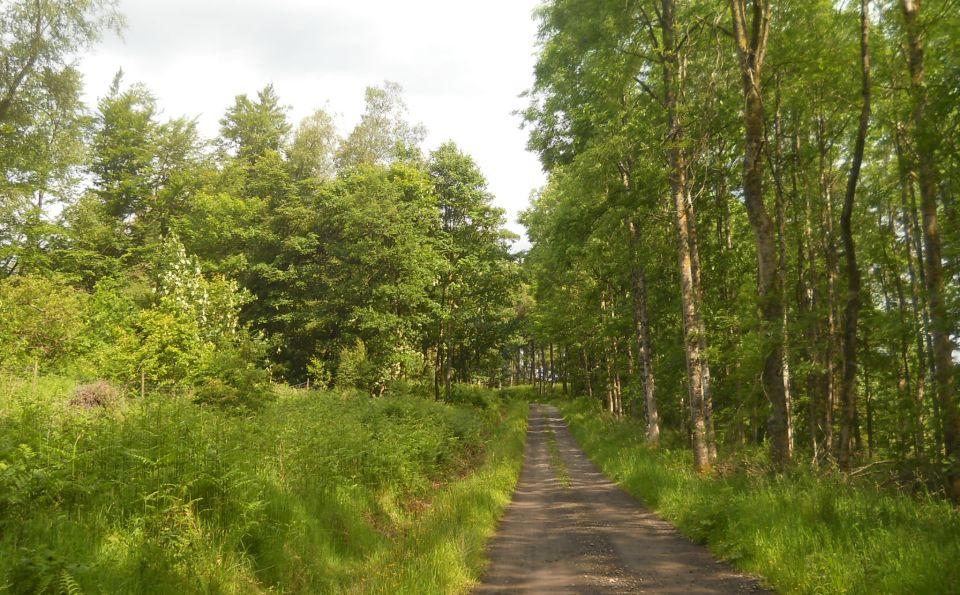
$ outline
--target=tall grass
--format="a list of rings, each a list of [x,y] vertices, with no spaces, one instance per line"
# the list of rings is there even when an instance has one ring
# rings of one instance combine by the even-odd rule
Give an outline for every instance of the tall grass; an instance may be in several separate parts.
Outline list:
[[[458,593],[475,584],[485,563],[484,548],[487,540],[495,533],[498,521],[510,499],[521,469],[526,435],[527,407],[525,402],[515,401],[510,406],[505,420],[494,433],[485,463],[463,480],[453,484],[434,499],[430,508],[419,520],[415,529],[405,536],[400,546],[384,551],[384,555],[373,564],[375,570],[369,580],[370,591],[378,593],[407,593],[414,595],[429,593]]]
[[[703,478],[692,472],[692,457],[687,450],[650,450],[643,445],[643,424],[629,420],[617,420],[602,414],[595,405],[583,399],[559,404],[575,437],[595,462],[629,492],[672,523],[693,540],[707,544],[717,554],[743,570],[764,576],[776,590],[789,593],[900,593],[923,594],[960,593],[960,513],[948,503],[930,498],[917,499],[866,484],[855,485],[836,476],[823,476],[802,468],[780,476],[741,472]]]
[[[185,399],[167,396],[122,402],[107,408],[80,409],[67,404],[75,384],[66,379],[42,378],[39,386],[7,379],[0,386],[0,592],[214,593],[379,591],[383,585],[408,585],[407,592],[447,592],[465,589],[481,570],[479,552],[518,475],[523,443],[524,406],[489,397],[484,406],[447,405],[411,396],[377,400],[326,393],[291,392],[259,413],[241,416],[198,406]],[[447,558],[464,560],[458,565],[449,564]]]

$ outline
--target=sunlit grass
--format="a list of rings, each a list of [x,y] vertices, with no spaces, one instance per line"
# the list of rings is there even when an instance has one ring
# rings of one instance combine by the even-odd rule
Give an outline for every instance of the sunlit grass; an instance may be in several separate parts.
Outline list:
[[[592,458],[608,475],[695,541],[708,544],[714,552],[743,570],[761,575],[778,591],[792,593],[960,593],[960,513],[948,503],[931,498],[918,499],[867,485],[852,485],[839,478],[799,469],[781,476],[736,471],[719,477],[703,477],[693,473],[690,453],[685,450],[650,450],[643,445],[643,425],[635,420],[614,420],[584,400],[559,403],[575,437]]]
[[[24,593],[70,591],[121,593],[251,593],[273,591],[296,593],[372,592],[453,592],[466,590],[481,572],[483,542],[492,532],[520,471],[525,423],[525,405],[486,394],[483,407],[445,404],[410,396],[379,399],[304,391],[288,392],[260,413],[239,415],[197,406],[186,399],[169,396],[130,400],[107,408],[81,409],[67,405],[75,385],[70,379],[42,378],[35,389],[30,382],[4,379],[0,385],[0,592]]]
[[[547,427],[547,444],[551,466],[556,476],[562,487],[566,488],[570,488],[570,475],[559,450],[556,434],[552,427]]]

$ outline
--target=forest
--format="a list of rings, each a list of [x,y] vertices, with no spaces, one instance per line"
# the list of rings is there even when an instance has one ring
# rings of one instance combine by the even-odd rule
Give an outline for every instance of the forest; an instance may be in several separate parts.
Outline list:
[[[534,349],[547,346],[547,366],[576,392],[589,394],[614,415],[643,415],[647,442],[655,446],[668,434],[692,445],[695,468],[705,473],[718,464],[718,450],[764,446],[771,468],[783,470],[797,463],[848,472],[866,468],[905,488],[960,498],[960,417],[954,375],[958,312],[956,187],[960,180],[960,10],[955,1],[780,1],[682,2],[557,0],[540,8],[540,50],[525,123],[550,179],[522,217],[533,245],[523,262],[536,298],[529,328]]]
[[[161,119],[149,89],[118,74],[91,114],[79,100],[82,80],[67,58],[120,18],[111,5],[95,2],[18,3],[7,8],[3,23],[16,25],[5,33],[2,123],[3,208],[0,216],[0,274],[3,278],[2,360],[6,368],[69,372],[77,376],[152,387],[191,385],[200,399],[253,407],[266,380],[355,387],[382,395],[394,382],[426,382],[449,397],[451,382],[493,382],[498,376],[504,338],[511,336],[519,272],[502,211],[492,205],[486,181],[473,160],[451,141],[424,155],[422,126],[408,122],[401,87],[391,82],[367,88],[362,119],[344,138],[339,138],[331,115],[319,109],[294,127],[272,85],[225,107],[218,139],[202,139],[190,118]]]
[[[343,134],[326,108],[295,123],[273,84],[224,105],[217,136],[204,138],[192,116],[168,117],[148,86],[119,73],[89,106],[77,60],[125,23],[115,0],[8,0],[0,2],[0,411],[0,593],[131,592],[468,592],[483,575],[485,542],[494,534],[521,473],[529,402],[556,403],[582,447],[607,475],[717,556],[791,592],[949,592],[960,580],[954,561],[960,553],[960,404],[956,392],[960,257],[960,1],[947,0],[544,0],[537,9],[536,66],[516,119],[548,176],[519,217],[530,245],[511,233],[478,164],[452,140],[425,149],[426,130],[410,116],[401,84],[387,80],[367,87],[360,121]]]

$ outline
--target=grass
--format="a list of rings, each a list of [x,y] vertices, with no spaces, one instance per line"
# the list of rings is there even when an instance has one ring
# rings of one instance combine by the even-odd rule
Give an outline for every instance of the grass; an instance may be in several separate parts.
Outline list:
[[[512,404],[505,421],[496,431],[485,463],[467,478],[452,485],[435,499],[429,512],[420,519],[417,528],[408,534],[401,545],[388,551],[374,565],[377,569],[371,577],[372,591],[380,593],[453,593],[464,592],[476,583],[485,564],[484,551],[485,542],[495,533],[498,521],[510,500],[520,472],[526,435],[527,403],[518,401]]]
[[[526,410],[524,402],[503,400],[490,393],[473,405],[442,404],[414,396],[378,399],[289,390],[258,414],[235,415],[170,396],[120,402],[106,408],[80,409],[67,404],[75,385],[70,379],[42,378],[35,392],[30,383],[0,378],[0,593],[207,593],[462,592],[472,586],[482,569],[482,547],[509,499],[521,466]]]
[[[555,432],[552,427],[548,427],[547,432],[547,445],[549,453],[551,466],[562,487],[566,489],[570,487],[570,477],[569,472],[564,462],[560,453]]]
[[[650,450],[643,445],[644,428],[640,422],[612,419],[587,400],[560,402],[561,409],[579,443],[606,474],[696,542],[706,543],[714,553],[745,571],[763,576],[774,589],[787,593],[960,593],[960,513],[948,503],[931,498],[917,499],[869,485],[853,485],[836,476],[822,476],[802,468],[780,476],[741,472],[705,477],[692,473],[692,456],[687,450]]]

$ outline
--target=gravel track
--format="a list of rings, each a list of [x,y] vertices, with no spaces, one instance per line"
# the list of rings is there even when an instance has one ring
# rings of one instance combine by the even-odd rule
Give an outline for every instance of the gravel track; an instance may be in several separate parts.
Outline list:
[[[604,476],[577,445],[555,406],[531,405],[524,465],[512,502],[487,553],[491,562],[475,593],[665,593],[700,594],[767,593],[758,581],[719,563],[706,549],[685,539],[675,528],[643,507]]]

